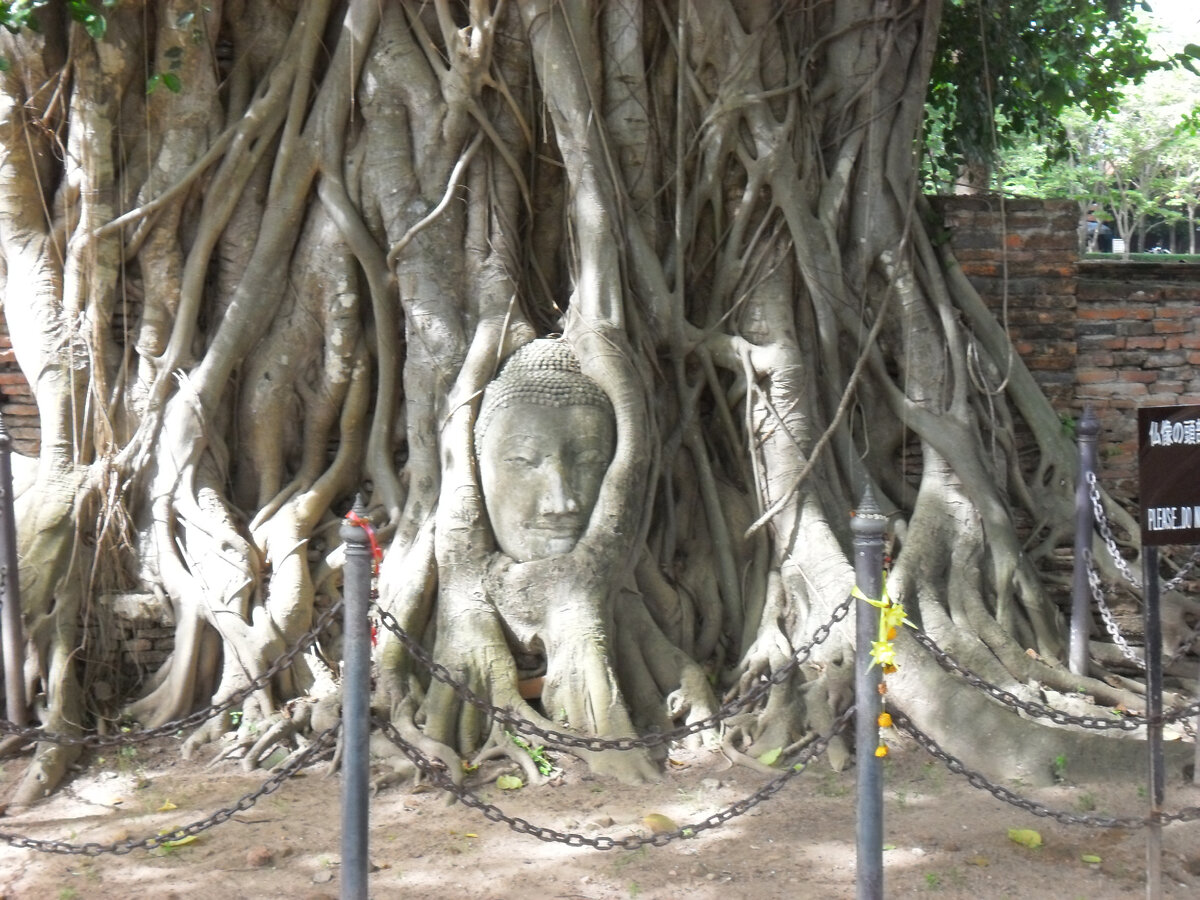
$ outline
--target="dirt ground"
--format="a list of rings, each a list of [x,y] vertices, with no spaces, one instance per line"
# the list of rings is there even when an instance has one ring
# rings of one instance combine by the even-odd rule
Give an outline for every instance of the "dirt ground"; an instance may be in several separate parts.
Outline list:
[[[677,898],[749,900],[853,898],[855,891],[855,771],[835,773],[820,759],[767,800],[716,828],[660,848],[601,851],[538,841],[409,782],[384,789],[370,802],[371,897],[507,900],[615,900],[619,898]],[[340,780],[319,763],[227,821],[180,847],[95,857],[41,853],[11,846],[11,836],[107,843],[159,834],[233,805],[268,776],[243,772],[237,762],[184,761],[174,743],[163,740],[101,759],[96,757],[53,797],[31,808],[7,811],[0,819],[0,897],[26,900],[90,898],[283,898],[309,900],[339,897]],[[915,748],[896,741],[884,773],[884,880],[886,897],[931,896],[950,898],[1122,898],[1145,895],[1146,831],[1065,826],[1004,804],[969,785]],[[695,823],[752,794],[770,777],[730,763],[717,752],[679,752],[658,783],[632,787],[590,776],[571,758],[558,759],[564,769],[560,784],[501,791],[494,782],[480,787],[482,797],[534,824],[591,836],[650,834],[646,816],[666,816],[679,826]],[[1058,784],[1005,786],[1059,809],[1103,815],[1142,815],[1146,810],[1143,772],[1096,781],[1058,760]],[[1170,824],[1163,831],[1163,897],[1195,897],[1200,889],[1200,823]],[[1166,809],[1200,806],[1200,791],[1179,771],[1169,772]],[[1010,840],[1009,829],[1034,829],[1043,841],[1035,850]],[[9,759],[3,767],[3,789],[10,793],[24,763]]]

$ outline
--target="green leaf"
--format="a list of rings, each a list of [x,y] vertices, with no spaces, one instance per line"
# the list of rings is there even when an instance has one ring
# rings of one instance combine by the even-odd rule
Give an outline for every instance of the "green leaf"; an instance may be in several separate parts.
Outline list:
[[[497,778],[497,787],[502,790],[518,790],[524,786],[524,782],[520,777],[512,775],[502,775]]]
[[[162,82],[162,77],[160,74],[156,74],[147,79],[146,93],[149,94],[153,92]]]
[[[1097,864],[1101,862],[1102,860],[1100,856],[1092,854],[1083,854],[1080,859],[1086,863]]]
[[[182,88],[182,83],[178,75],[172,72],[167,72],[162,74],[162,83],[172,92],[177,94],[181,92]]]
[[[758,757],[759,762],[768,766],[773,766],[779,758],[782,752],[782,748],[778,747],[765,752]]]
[[[96,40],[102,39],[106,33],[107,23],[106,19],[102,16],[91,14],[84,18],[82,23],[89,36]]]
[[[669,817],[663,814],[655,813],[650,813],[643,817],[643,823],[655,834],[665,834],[672,833],[678,830],[676,823]]]
[[[1042,837],[1038,831],[1031,829],[1008,829],[1007,834],[1010,840],[1029,848],[1034,849],[1041,847],[1043,842]]]

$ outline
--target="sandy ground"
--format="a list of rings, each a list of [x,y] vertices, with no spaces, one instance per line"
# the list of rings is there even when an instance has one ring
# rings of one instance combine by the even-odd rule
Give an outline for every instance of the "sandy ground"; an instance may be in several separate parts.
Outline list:
[[[777,794],[719,827],[661,848],[601,851],[547,843],[497,824],[435,791],[404,784],[384,789],[370,803],[370,889],[372,898],[603,900],[688,897],[697,900],[759,900],[855,897],[855,771],[835,773],[819,760]],[[306,900],[339,897],[340,779],[320,763],[183,847],[93,857],[42,853],[10,846],[10,836],[106,843],[154,835],[230,806],[268,777],[228,761],[212,766],[181,759],[176,743],[161,741],[102,759],[96,757],[50,800],[0,816],[0,896],[25,900],[91,898],[284,898]],[[1146,831],[1065,826],[1004,804],[941,767],[918,749],[896,743],[884,771],[884,876],[886,897],[929,895],[948,898],[1123,898],[1146,895]],[[729,763],[717,752],[679,752],[658,783],[632,787],[589,776],[572,759],[564,757],[562,783],[502,791],[493,782],[479,787],[481,796],[533,824],[589,835],[649,835],[646,816],[667,816],[679,826],[700,821],[755,792],[770,777]],[[1060,763],[1061,783],[1038,787],[1011,783],[1005,786],[1061,810],[1112,815],[1141,815],[1147,810],[1142,772],[1096,782]],[[1200,893],[1200,824],[1186,823],[1164,828],[1163,897],[1193,897]],[[1200,805],[1200,791],[1177,770],[1168,775],[1167,810]],[[1009,829],[1036,829],[1043,845],[1033,850],[1010,839]],[[3,787],[9,793],[24,764],[12,759],[4,764]]]

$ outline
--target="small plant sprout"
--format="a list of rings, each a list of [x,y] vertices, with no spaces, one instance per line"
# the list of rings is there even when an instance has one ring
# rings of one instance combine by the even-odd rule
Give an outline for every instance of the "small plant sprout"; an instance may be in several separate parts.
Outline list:
[[[514,744],[527,753],[541,774],[545,776],[551,776],[555,771],[555,765],[550,761],[545,747],[540,745],[534,746],[513,732],[506,732]]]

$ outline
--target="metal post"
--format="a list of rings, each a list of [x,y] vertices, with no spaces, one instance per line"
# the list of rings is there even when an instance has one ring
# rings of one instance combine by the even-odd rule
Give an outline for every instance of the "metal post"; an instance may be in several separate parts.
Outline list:
[[[1146,545],[1143,549],[1143,561],[1145,593],[1144,627],[1145,637],[1147,742],[1148,746],[1148,781],[1150,805],[1147,835],[1147,900],[1161,900],[1161,887],[1162,816],[1165,788],[1163,747],[1162,698],[1163,679],[1162,664],[1162,636],[1160,610],[1160,591],[1158,547]]]
[[[344,666],[342,685],[342,789],[341,900],[368,900],[369,748],[369,699],[370,643],[368,613],[373,561],[369,535],[364,527],[348,520],[339,531],[345,547],[343,630]],[[360,495],[354,506],[354,521],[365,520],[365,506]]]
[[[1073,675],[1084,676],[1088,675],[1089,645],[1091,626],[1091,600],[1088,567],[1094,527],[1094,512],[1090,495],[1089,474],[1095,474],[1097,456],[1096,447],[1100,426],[1099,420],[1090,405],[1085,408],[1077,427],[1079,470],[1075,496],[1075,528],[1074,561],[1069,649],[1069,670]]]
[[[1194,745],[1193,758],[1193,772],[1192,783],[1195,785],[1200,785],[1200,741],[1196,741]],[[1200,729],[1200,714],[1198,714],[1195,720],[1194,727]],[[1197,696],[1197,700],[1200,701],[1200,688],[1198,688]],[[1197,681],[1200,685],[1200,674],[1199,672]]]
[[[860,598],[856,605],[855,700],[857,786],[856,835],[857,857],[857,900],[883,900],[882,850],[883,838],[883,793],[881,760],[875,754],[879,741],[878,719],[881,709],[879,689],[881,674],[879,667],[872,667],[869,652],[872,642],[878,639],[879,610]],[[852,522],[856,584],[863,595],[875,600],[881,596],[883,585],[883,539],[886,523],[868,484]]]
[[[0,415],[0,648],[3,654],[3,664],[6,719],[18,725],[27,725],[27,703],[24,686],[24,644],[18,563],[16,547],[16,523],[13,496],[13,483],[11,463],[12,441]]]

